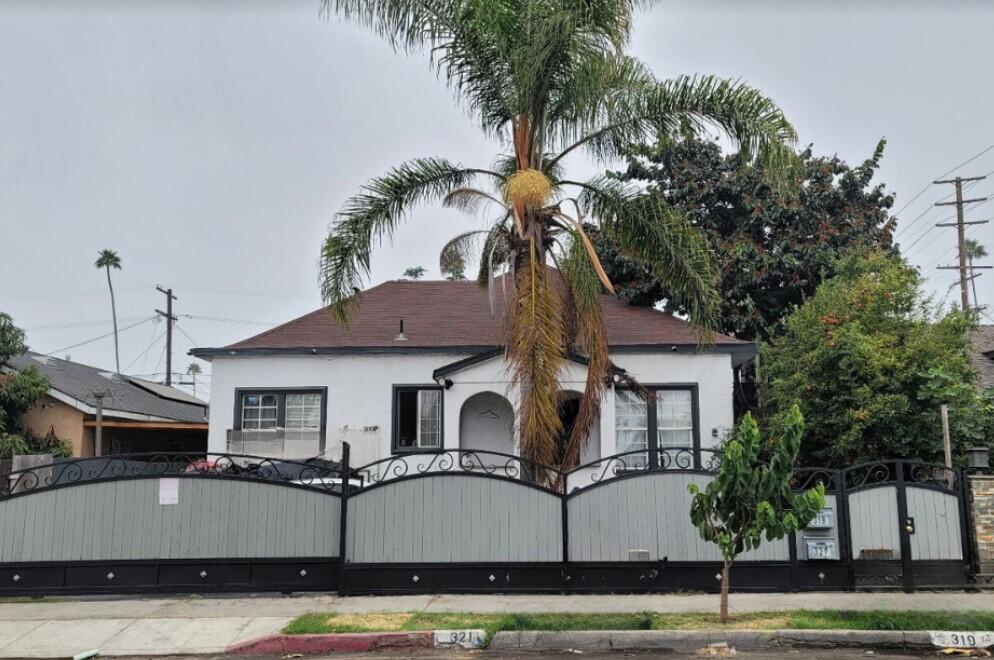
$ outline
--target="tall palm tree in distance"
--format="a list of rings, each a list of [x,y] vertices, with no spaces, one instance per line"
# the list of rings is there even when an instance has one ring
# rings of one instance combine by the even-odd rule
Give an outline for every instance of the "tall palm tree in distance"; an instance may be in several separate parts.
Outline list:
[[[116,316],[116,309],[114,293],[111,276],[111,268],[121,270],[121,259],[115,251],[107,249],[99,251],[98,258],[95,263],[95,267],[99,269],[103,267],[106,271],[107,281],[110,292],[114,338],[116,374],[120,372],[118,337],[118,330]]]
[[[979,309],[980,306],[976,288],[976,276],[974,268],[974,259],[979,259],[989,256],[984,246],[977,241],[972,239],[966,239],[964,244],[965,250],[965,255],[967,259],[974,303],[974,308]]]
[[[487,210],[488,228],[456,235],[442,250],[441,267],[472,254],[480,262],[479,283],[493,292],[496,275],[506,274],[509,289],[503,307],[503,336],[511,383],[518,393],[517,434],[522,457],[544,464],[574,465],[599,410],[611,364],[598,296],[615,292],[584,229],[593,224],[668,283],[707,343],[713,335],[718,305],[715,271],[704,236],[656,195],[647,195],[606,175],[583,181],[569,178],[564,170],[568,156],[585,151],[597,164],[615,162],[630,145],[684,128],[718,130],[738,146],[742,158],[780,174],[785,185],[795,165],[795,131],[772,100],[741,82],[702,76],[658,80],[644,64],[625,53],[636,7],[653,3],[634,0],[323,0],[323,9],[374,30],[400,51],[427,51],[434,68],[488,136],[498,139],[504,147],[490,166],[470,167],[439,157],[414,158],[373,179],[344,204],[322,247],[320,279],[323,299],[343,325],[362,300],[357,292],[368,277],[372,247],[391,236],[414,205],[434,201],[472,213]],[[590,366],[577,420],[561,452],[556,445],[562,426],[558,411],[560,378],[570,350],[586,355]]]

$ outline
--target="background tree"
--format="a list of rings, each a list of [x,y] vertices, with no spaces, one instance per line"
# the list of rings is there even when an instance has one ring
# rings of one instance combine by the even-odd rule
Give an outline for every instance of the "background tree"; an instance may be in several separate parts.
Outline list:
[[[855,249],[891,247],[890,227],[885,229],[893,199],[881,185],[869,186],[879,166],[885,143],[880,141],[872,157],[853,169],[836,157],[814,157],[810,147],[799,156],[803,164],[803,181],[796,194],[785,198],[776,191],[777,178],[761,166],[754,166],[734,154],[725,155],[717,144],[685,132],[677,139],[662,138],[653,145],[631,149],[627,170],[616,175],[620,180],[645,185],[647,193],[659,197],[707,233],[719,275],[718,288],[722,293],[718,315],[720,330],[745,340],[766,340],[782,332],[784,318],[825,280],[833,275],[839,256]],[[604,267],[621,294],[636,304],[650,306],[664,300],[668,309],[682,314],[688,311],[662,280],[618,250],[615,241],[599,232],[594,239]]]
[[[979,309],[980,305],[976,287],[976,275],[974,267],[974,260],[983,258],[989,256],[984,246],[977,241],[972,239],[966,239],[964,244],[965,250],[965,255],[967,259],[974,303],[974,307]]]
[[[111,268],[121,270],[121,259],[114,250],[105,249],[100,251],[98,258],[95,263],[95,268],[105,268],[111,301],[114,338],[116,372],[120,373],[119,351],[118,344],[118,329],[117,325],[115,300],[111,277]]]
[[[728,595],[730,587],[730,570],[737,556],[743,552],[759,547],[763,540],[777,540],[806,526],[825,505],[824,484],[795,495],[791,487],[804,428],[804,419],[795,405],[786,415],[783,434],[772,445],[768,461],[760,461],[762,447],[758,426],[749,413],[742,419],[734,434],[722,447],[720,467],[715,478],[702,489],[692,483],[689,488],[693,496],[690,516],[702,539],[718,546],[723,556],[721,587],[720,618],[723,623],[728,622]]]
[[[324,244],[321,257],[322,295],[343,324],[362,298],[355,295],[368,273],[373,245],[390,236],[414,205],[435,200],[473,212],[487,208],[492,219],[487,230],[458,235],[444,250],[466,256],[479,243],[480,282],[487,286],[495,272],[510,270],[509,293],[504,308],[504,340],[512,383],[522,394],[516,418],[523,457],[548,465],[557,455],[559,382],[569,347],[577,346],[589,359],[588,378],[578,417],[562,455],[568,465],[576,460],[597,414],[611,363],[597,295],[614,291],[581,225],[589,219],[616,240],[623,253],[646,264],[700,329],[714,328],[718,301],[709,251],[698,232],[662,198],[640,196],[635,188],[601,176],[585,182],[568,179],[564,170],[568,155],[584,151],[601,164],[615,159],[630,145],[687,124],[696,129],[716,128],[742,149],[743,159],[786,173],[794,162],[795,131],[770,99],[740,82],[705,76],[660,81],[639,61],[625,54],[636,1],[506,0],[497,3],[474,0],[324,0],[325,8],[379,32],[399,49],[426,52],[461,104],[477,117],[485,134],[500,139],[510,152],[498,155],[491,167],[467,167],[435,156],[409,161],[370,181],[359,194],[347,201]],[[545,267],[554,259],[558,260],[562,282]]]
[[[410,280],[418,280],[422,279],[426,271],[425,267],[418,266],[407,268],[403,273],[403,278]]]
[[[196,398],[196,384],[197,376],[202,372],[201,368],[198,364],[194,362],[189,364],[186,374],[191,376],[193,394]]]
[[[762,350],[762,397],[766,413],[774,425],[797,403],[810,427],[802,446],[803,464],[842,467],[883,457],[903,457],[931,461],[943,460],[940,405],[949,405],[954,454],[959,460],[966,446],[988,443],[993,410],[987,398],[973,387],[976,377],[968,358],[967,333],[973,322],[957,310],[943,314],[920,292],[920,274],[899,258],[876,252],[844,259],[838,267],[838,275],[825,283],[788,319],[785,333]]]
[[[12,455],[34,453],[34,438],[24,432],[22,424],[22,415],[47,393],[49,385],[48,380],[33,366],[18,372],[0,373],[0,458],[8,458]],[[27,350],[23,331],[15,325],[11,317],[0,311],[0,365],[6,364],[12,357],[23,354]]]

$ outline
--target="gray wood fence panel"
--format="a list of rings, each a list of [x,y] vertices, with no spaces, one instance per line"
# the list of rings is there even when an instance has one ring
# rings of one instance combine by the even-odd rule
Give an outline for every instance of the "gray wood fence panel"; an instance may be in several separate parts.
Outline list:
[[[362,563],[513,562],[554,562],[562,560],[561,498],[517,483],[465,474],[441,474],[415,479],[392,482],[350,496],[346,544],[348,561]]]
[[[956,496],[938,491],[908,486],[906,491],[908,515],[915,519],[915,533],[909,536],[913,560],[954,560],[963,558],[962,538],[961,534],[959,501]]]
[[[206,479],[179,479],[179,504],[159,505],[159,481],[155,479],[94,483],[38,492],[0,502],[0,563],[19,562],[152,559],[262,558],[327,557],[338,556],[340,502],[337,497],[274,484]]]
[[[874,550],[887,549],[892,550],[894,559],[900,558],[900,534],[897,507],[897,489],[893,486],[885,486],[849,493],[848,498],[852,551],[852,558],[860,559],[861,550]]]
[[[666,558],[672,561],[721,561],[721,554],[715,546],[701,539],[689,516],[691,497],[687,485],[694,483],[702,487],[711,479],[706,475],[666,472],[655,472],[615,481],[582,491],[571,498],[569,505],[569,549],[571,561],[629,561],[631,550],[648,550],[651,561]],[[785,561],[790,558],[786,538],[777,541],[764,542],[758,549],[741,554],[739,561]]]

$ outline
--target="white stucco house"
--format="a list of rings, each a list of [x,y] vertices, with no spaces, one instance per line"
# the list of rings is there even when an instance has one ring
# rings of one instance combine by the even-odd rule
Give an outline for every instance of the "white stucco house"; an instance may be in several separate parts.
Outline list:
[[[286,458],[339,457],[343,440],[350,443],[353,466],[407,452],[470,449],[516,454],[513,401],[500,344],[500,304],[493,314],[489,294],[469,281],[389,281],[361,292],[361,304],[347,328],[341,327],[324,308],[227,347],[194,349],[191,354],[212,362],[212,390],[208,446],[210,452],[252,454]],[[629,306],[625,301],[605,294],[601,299],[613,363],[657,395],[651,404],[613,382],[602,403],[601,414],[580,463],[589,463],[614,454],[663,447],[708,448],[733,425],[733,370],[755,355],[754,344],[719,335],[713,345],[701,350],[694,330],[683,320],[651,308]],[[563,379],[564,398],[560,412],[568,426],[586,379],[586,365],[579,357],[570,362]]]

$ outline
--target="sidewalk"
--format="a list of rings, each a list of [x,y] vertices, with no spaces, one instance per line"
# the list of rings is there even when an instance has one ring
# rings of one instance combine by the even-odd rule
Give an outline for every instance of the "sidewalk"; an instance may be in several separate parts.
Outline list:
[[[469,595],[362,597],[341,598],[331,595],[232,597],[110,598],[99,597],[32,601],[0,601],[0,658],[64,658],[89,649],[99,649],[103,656],[142,656],[221,653],[231,644],[277,632],[292,619],[307,612],[347,612],[351,613],[416,611],[502,613],[507,612],[717,612],[718,595],[691,594],[685,595]],[[994,593],[920,592],[916,594],[875,593],[731,594],[731,608],[735,612],[817,609],[867,610],[994,610]]]

